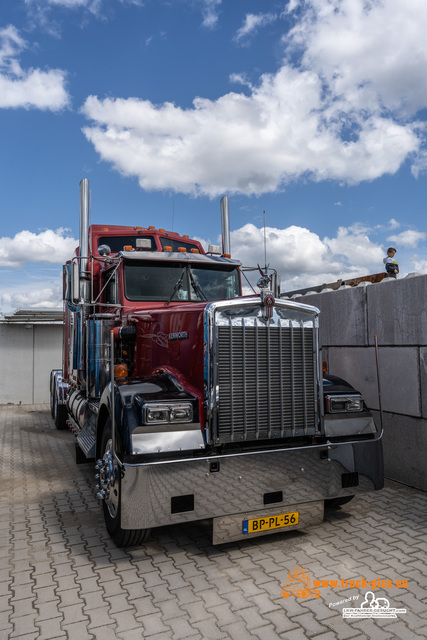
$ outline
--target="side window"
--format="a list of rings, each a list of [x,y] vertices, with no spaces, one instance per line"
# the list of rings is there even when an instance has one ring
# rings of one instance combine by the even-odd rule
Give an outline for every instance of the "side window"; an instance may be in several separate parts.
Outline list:
[[[103,281],[103,285],[105,286],[104,293],[104,302],[107,304],[118,304],[117,287],[117,279],[116,281],[117,273],[112,278],[110,273],[104,274]]]

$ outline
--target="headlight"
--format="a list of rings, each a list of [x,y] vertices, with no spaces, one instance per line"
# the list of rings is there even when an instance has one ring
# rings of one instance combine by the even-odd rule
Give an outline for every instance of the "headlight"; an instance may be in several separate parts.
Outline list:
[[[333,413],[358,412],[363,411],[363,398],[359,395],[350,395],[346,396],[342,395],[326,395],[326,411],[329,413]]]
[[[142,418],[143,424],[149,425],[154,424],[179,423],[193,422],[193,413],[192,404],[188,402],[184,403],[173,403],[169,404],[165,403],[153,404],[144,404],[142,411]]]

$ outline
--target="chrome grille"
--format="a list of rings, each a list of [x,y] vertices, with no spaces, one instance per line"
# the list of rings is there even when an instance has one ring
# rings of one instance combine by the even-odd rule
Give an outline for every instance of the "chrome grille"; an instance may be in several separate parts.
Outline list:
[[[216,374],[214,383],[216,387],[213,429],[215,442],[225,442],[292,437],[317,433],[317,342],[314,322],[301,320],[297,323],[276,318],[276,322],[271,324],[253,319],[238,318],[234,315],[214,327]],[[306,320],[311,317],[307,314]]]

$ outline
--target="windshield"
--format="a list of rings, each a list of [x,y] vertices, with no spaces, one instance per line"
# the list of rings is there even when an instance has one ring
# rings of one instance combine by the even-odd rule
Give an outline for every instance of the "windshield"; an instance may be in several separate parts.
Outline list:
[[[124,271],[125,297],[131,301],[194,301],[226,299],[237,297],[241,295],[239,273],[237,267],[224,265],[216,266],[193,265],[178,263],[171,264],[147,262],[125,262]]]

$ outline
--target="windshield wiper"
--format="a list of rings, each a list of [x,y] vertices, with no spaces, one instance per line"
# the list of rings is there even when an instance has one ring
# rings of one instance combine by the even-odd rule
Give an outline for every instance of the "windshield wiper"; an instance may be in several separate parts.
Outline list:
[[[178,291],[178,290],[182,288],[182,282],[184,278],[186,270],[186,267],[184,267],[181,274],[180,278],[178,280],[175,285],[172,293],[169,299],[165,304],[164,306],[168,306],[172,300],[174,296]]]
[[[201,298],[202,300],[207,301],[209,300],[203,291],[200,285],[195,279],[192,272],[191,267],[187,267],[189,268],[190,281],[193,288],[197,296]]]

